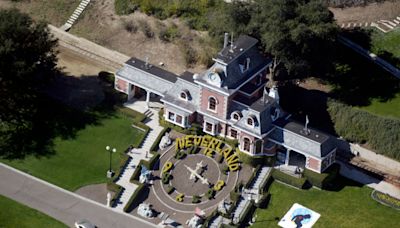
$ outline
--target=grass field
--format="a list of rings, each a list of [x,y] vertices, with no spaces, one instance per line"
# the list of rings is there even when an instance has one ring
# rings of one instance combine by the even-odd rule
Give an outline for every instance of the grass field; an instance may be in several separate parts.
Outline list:
[[[30,208],[12,200],[7,198],[0,195],[0,227],[15,228],[20,228],[43,227],[53,228],[64,227],[68,227],[60,222],[34,209]]]
[[[400,119],[400,93],[398,93],[395,97],[387,101],[383,102],[378,99],[372,99],[370,105],[362,107],[358,107],[360,108],[367,111],[377,115],[381,115],[382,116],[396,118]]]
[[[321,227],[326,228],[330,227],[334,228],[341,227],[364,227],[362,228],[372,227],[376,228],[381,227],[397,227],[400,222],[400,216],[399,211],[382,205],[375,201],[370,196],[372,189],[365,187],[359,187],[354,185],[354,183],[344,178],[342,182],[347,185],[339,191],[323,191],[314,189],[306,190],[298,190],[279,183],[275,182],[270,186],[271,200],[267,209],[257,209],[257,219],[253,227],[257,228],[272,227],[278,227],[277,223],[286,213],[294,203],[298,203],[315,211],[321,214],[320,218],[314,226],[316,228]]]
[[[106,173],[109,167],[109,154],[105,149],[107,144],[117,149],[117,153],[113,155],[112,163],[114,171],[118,166],[123,152],[130,144],[137,145],[141,142],[144,136],[143,132],[131,126],[133,120],[120,114],[118,114],[107,118],[101,119],[97,125],[88,125],[83,129],[78,131],[75,138],[69,139],[62,139],[58,137],[54,141],[54,146],[55,154],[45,157],[41,157],[29,156],[21,160],[0,160],[9,165],[64,188],[72,191],[89,184],[107,182]]]
[[[399,58],[400,58],[400,30],[399,28],[387,33],[378,32],[374,32],[372,35],[372,51],[375,53],[379,53],[383,51],[385,51],[393,54],[394,57]]]

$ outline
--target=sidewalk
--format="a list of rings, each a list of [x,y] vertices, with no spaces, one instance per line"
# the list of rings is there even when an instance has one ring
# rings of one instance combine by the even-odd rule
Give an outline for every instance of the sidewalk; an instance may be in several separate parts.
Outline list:
[[[73,193],[15,169],[4,164],[0,163],[0,194],[44,213],[64,223],[70,227],[73,227],[74,222],[83,219],[87,219],[99,227],[127,228],[134,227],[146,228],[151,227],[156,227],[155,225],[126,213],[122,213],[105,206],[101,204]]]
[[[364,173],[353,167],[353,166],[340,161],[336,161],[341,165],[340,172],[340,174],[348,178],[368,186],[376,190],[390,195],[398,199],[400,199],[400,188],[397,187],[385,181],[382,181],[372,177]]]

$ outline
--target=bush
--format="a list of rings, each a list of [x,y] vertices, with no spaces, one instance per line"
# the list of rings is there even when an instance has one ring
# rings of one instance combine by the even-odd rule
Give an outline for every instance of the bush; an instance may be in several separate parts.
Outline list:
[[[123,212],[128,212],[128,213],[133,209],[133,205],[137,199],[137,197],[141,195],[144,191],[146,186],[142,184],[139,184],[137,188],[131,197],[128,202],[125,206],[123,210],[125,211]]]
[[[235,191],[231,191],[230,193],[230,197],[231,201],[236,202],[240,199],[241,196],[240,193],[239,193]]]
[[[214,198],[215,194],[216,193],[214,189],[210,188],[212,189],[209,189],[205,195],[207,198],[208,199],[210,200]]]
[[[271,198],[271,194],[267,193],[263,195],[258,202],[254,204],[257,208],[261,208],[263,209],[267,208],[268,205]]]
[[[171,42],[175,40],[175,39],[180,37],[181,36],[178,28],[175,24],[173,24],[167,27],[162,27],[160,28],[159,39],[166,42]]]
[[[179,43],[179,45],[181,50],[187,67],[189,67],[197,63],[197,53],[195,49],[193,49],[189,43],[185,41],[183,41]]]
[[[130,33],[136,33],[138,29],[138,27],[133,20],[123,20],[123,25],[124,29]]]
[[[246,189],[250,187],[253,182],[255,181],[257,174],[260,170],[262,166],[261,165],[257,165],[257,166],[254,171],[253,171],[251,176],[248,181],[245,185],[245,187]]]
[[[124,15],[132,13],[137,9],[137,5],[133,4],[130,0],[115,0],[115,1],[114,5],[116,14],[120,15]]]
[[[169,184],[169,182],[172,178],[172,175],[169,173],[164,173],[162,177],[162,183],[165,184]]]
[[[160,133],[154,142],[151,148],[149,149],[152,151],[156,151],[154,152],[158,151],[160,142],[162,138],[165,134],[165,133],[170,131],[170,128],[164,128]]]
[[[328,111],[334,124],[335,129],[338,134],[347,140],[359,143],[368,143],[368,145],[378,153],[395,159],[400,160],[400,143],[397,142],[400,138],[400,119],[392,119],[374,115],[368,112],[351,107],[333,100],[328,100]]]
[[[251,156],[241,151],[237,148],[236,147],[236,151],[238,155],[239,159],[242,163],[247,164],[253,167],[255,167],[258,165],[263,165],[267,164],[267,156]]]
[[[168,186],[167,190],[167,194],[170,194],[174,192],[175,190],[176,189],[172,186]]]
[[[306,178],[298,178],[291,176],[276,169],[275,168],[272,172],[272,177],[277,180],[278,180],[287,184],[295,187],[301,189],[305,186],[306,180],[307,182]]]
[[[335,163],[322,173],[321,174],[305,169],[303,173],[305,177],[312,185],[321,189],[325,189],[329,188],[332,181],[336,178],[339,173],[340,169],[340,165],[336,163]]]
[[[148,21],[143,20],[139,20],[138,23],[139,23],[139,27],[140,29],[147,38],[153,38],[154,36],[154,31],[153,33],[151,26],[146,22]]]
[[[98,76],[101,80],[111,84],[114,84],[115,79],[115,75],[112,73],[106,71],[103,71],[99,72]]]
[[[183,159],[186,155],[185,151],[181,150],[177,152],[174,157],[176,159]]]
[[[192,203],[195,203],[196,204],[201,202],[201,197],[197,195],[194,195],[192,199]]]

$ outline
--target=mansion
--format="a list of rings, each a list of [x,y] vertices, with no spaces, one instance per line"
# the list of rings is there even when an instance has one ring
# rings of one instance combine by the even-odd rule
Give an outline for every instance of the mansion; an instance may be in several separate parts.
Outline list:
[[[214,64],[204,72],[197,74],[185,72],[179,76],[167,71],[161,66],[154,66],[145,61],[134,58],[129,59],[122,68],[116,72],[115,81],[115,89],[128,95],[128,100],[145,95],[147,104],[154,95],[159,96],[164,108],[163,116],[167,121],[187,129],[193,123],[200,123],[205,133],[239,140],[239,150],[252,156],[277,156],[277,161],[284,165],[300,166],[316,172],[321,173],[335,161],[336,147],[335,138],[314,129],[310,129],[305,126],[290,119],[288,114],[280,109],[278,89],[274,87],[269,89],[266,88],[268,68],[271,64],[271,59],[265,57],[258,48],[258,40],[248,36],[241,36],[229,45],[226,38],[224,48],[213,58]]]

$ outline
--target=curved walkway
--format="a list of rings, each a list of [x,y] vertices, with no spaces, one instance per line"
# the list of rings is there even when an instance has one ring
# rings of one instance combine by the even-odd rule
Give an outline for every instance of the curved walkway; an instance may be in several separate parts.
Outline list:
[[[118,212],[101,204],[73,193],[15,169],[4,164],[0,163],[0,194],[17,201],[23,204],[40,211],[72,227],[75,221],[83,219],[87,219],[99,227],[125,228],[136,227],[145,228],[156,227],[155,225],[141,219],[125,213]],[[23,219],[23,214],[20,218]]]

